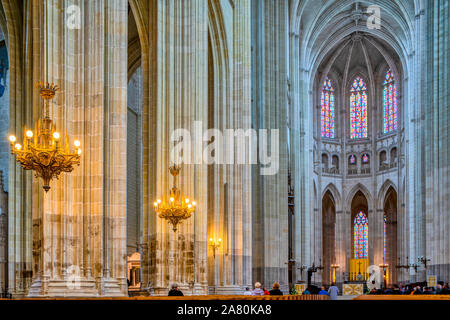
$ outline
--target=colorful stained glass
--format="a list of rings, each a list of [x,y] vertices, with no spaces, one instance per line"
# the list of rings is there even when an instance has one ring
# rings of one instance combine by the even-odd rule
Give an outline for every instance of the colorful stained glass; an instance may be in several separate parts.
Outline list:
[[[354,258],[358,259],[368,258],[368,220],[366,216],[362,210],[356,216],[354,220]]]
[[[356,157],[353,155],[352,154],[349,158],[350,165],[351,164],[355,164],[356,162]]]
[[[367,97],[367,89],[364,80],[360,77],[356,77],[354,80],[350,90],[350,121],[351,127],[350,136],[352,139],[365,138],[367,137]]]
[[[386,74],[385,79],[383,83],[383,133],[386,133],[397,130],[397,110],[396,91],[396,87],[393,75],[391,71],[392,70],[388,70]]]
[[[322,137],[331,138],[335,138],[335,122],[334,115],[335,117],[334,110],[335,108],[334,103],[334,90],[330,79],[326,78],[323,85],[321,97],[321,133]]]
[[[362,162],[364,163],[368,163],[369,162],[369,158],[368,154],[364,154],[362,157]]]

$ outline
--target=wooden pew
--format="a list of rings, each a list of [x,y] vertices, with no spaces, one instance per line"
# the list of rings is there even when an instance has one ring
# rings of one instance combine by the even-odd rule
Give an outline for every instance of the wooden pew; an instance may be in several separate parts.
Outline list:
[[[234,295],[204,295],[202,296],[175,296],[171,297],[165,296],[149,296],[143,297],[139,296],[133,297],[112,297],[90,298],[24,298],[19,300],[140,300],[144,301],[149,300],[217,300],[221,301],[232,300],[293,300],[297,301],[306,300],[329,300],[329,295],[294,295],[272,296],[267,295],[263,296]],[[8,300],[6,299],[0,299],[1,300]]]
[[[355,300],[407,300],[450,300],[450,295],[362,295],[352,299]]]

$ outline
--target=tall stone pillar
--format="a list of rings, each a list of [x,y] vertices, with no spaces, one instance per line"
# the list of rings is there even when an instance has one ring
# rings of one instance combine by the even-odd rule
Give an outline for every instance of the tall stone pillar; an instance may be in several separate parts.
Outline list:
[[[424,154],[425,178],[425,189],[426,193],[423,224],[424,249],[421,255],[430,259],[427,270],[424,270],[423,275],[427,274],[436,275],[437,279],[448,282],[450,278],[450,237],[448,232],[450,225],[449,205],[450,197],[449,178],[450,165],[448,148],[450,144],[449,133],[449,79],[449,43],[448,38],[449,34],[450,6],[448,1],[435,1],[428,4],[426,17],[427,25],[427,66],[426,79],[425,128],[425,150]]]
[[[172,181],[168,169],[171,164],[170,152],[174,144],[170,138],[175,129],[187,129],[193,137],[195,120],[201,122],[199,129],[203,134],[208,122],[207,73],[207,0],[181,1],[159,1],[153,3],[149,11],[155,24],[150,24],[149,30],[158,33],[156,47],[150,48],[150,56],[156,56],[157,72],[157,81],[148,85],[157,87],[157,97],[154,105],[150,106],[154,118],[148,117],[149,125],[154,127],[155,154],[149,154],[149,158],[153,156],[156,175],[152,180],[150,174],[148,183],[156,186],[155,191],[148,189],[148,197],[152,201],[158,197],[166,200]],[[197,201],[197,207],[191,218],[182,222],[175,234],[171,225],[165,220],[157,218],[152,207],[148,213],[148,237],[148,253],[146,265],[148,277],[149,288],[155,295],[166,295],[170,284],[176,282],[185,294],[207,294],[206,264],[207,256],[207,171],[204,163],[198,162],[194,164],[183,164],[181,172],[177,180],[182,193]],[[192,143],[191,161],[196,162],[195,155],[202,154],[202,147]]]
[[[255,281],[262,281],[265,287],[270,287],[274,281],[279,282],[282,290],[287,291],[288,287],[287,263],[288,259],[288,219],[287,144],[287,99],[287,83],[288,50],[287,46],[288,28],[288,1],[254,1],[253,6],[254,10],[253,23],[257,31],[253,43],[253,53],[256,57],[256,62],[254,66],[254,112],[253,116],[256,120],[256,127],[260,129],[279,129],[279,166],[276,174],[266,175],[261,175],[262,164],[254,171],[255,183],[260,192],[255,192],[253,227],[253,241],[254,245],[253,256],[253,276]],[[270,131],[267,136],[268,142],[268,150],[273,150],[276,146],[270,143]]]
[[[9,172],[9,188],[10,194],[8,202],[8,291],[14,297],[24,297],[30,285],[32,272],[32,205],[39,198],[33,195],[32,173],[25,173],[13,157],[10,157]],[[10,109],[10,132],[15,134],[20,141],[23,137],[23,126],[32,124],[32,108],[29,102],[31,98],[30,82],[25,82],[25,77],[31,77],[32,68],[30,59],[33,45],[30,40],[33,36],[31,20],[31,15],[23,16],[18,2],[11,0],[2,0],[6,22],[5,39],[8,45],[8,55],[10,67],[9,71]],[[28,4],[25,9],[30,10]]]
[[[66,19],[66,7],[61,8],[61,2],[47,0],[33,2],[32,10],[33,36],[33,80],[54,82],[60,88],[50,106],[50,114],[62,136],[67,136],[70,144],[76,139],[81,140],[82,153],[80,166],[71,173],[62,173],[58,180],[51,181],[51,191],[43,193],[39,180],[35,180],[35,193],[39,195],[39,202],[33,203],[33,262],[33,280],[28,297],[123,296],[127,294],[126,279],[126,100],[127,68],[123,61],[127,61],[127,3],[119,0],[107,0],[91,2],[78,1],[72,4],[78,7],[81,21],[79,25],[71,25]],[[41,101],[37,88],[33,88],[33,118],[38,120]]]
[[[237,144],[240,133],[246,134],[251,127],[251,21],[251,0],[238,0],[232,7],[218,1],[209,1],[209,32],[210,38],[209,85],[210,102],[209,111],[209,128],[218,129],[227,140],[227,129],[234,129],[233,144],[224,143],[231,148],[225,150],[224,154],[215,156],[218,162],[208,167],[208,238],[224,239],[214,254],[212,247],[208,249],[209,284],[215,294],[241,294],[244,287],[251,285],[252,246],[251,211],[253,201],[251,197],[251,167],[248,160],[248,148]],[[239,156],[245,152],[246,162],[241,164]],[[226,157],[232,153],[234,157],[230,163]],[[248,147],[249,138],[244,137],[244,141]]]

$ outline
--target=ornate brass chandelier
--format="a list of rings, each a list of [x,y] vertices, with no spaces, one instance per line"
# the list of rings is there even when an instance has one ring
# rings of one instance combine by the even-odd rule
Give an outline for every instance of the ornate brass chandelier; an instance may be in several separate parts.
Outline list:
[[[80,146],[81,144],[79,140],[74,141],[75,152],[69,151],[68,137],[66,133],[64,143],[61,142],[61,137],[60,133],[56,131],[56,127],[50,118],[49,113],[49,101],[55,96],[56,92],[59,88],[53,84],[40,82],[35,85],[40,88],[40,95],[44,100],[44,104],[43,117],[37,122],[37,134],[35,135],[32,130],[25,129],[25,138],[23,144],[16,143],[17,139],[13,134],[9,138],[11,146],[11,154],[16,155],[16,159],[25,170],[34,170],[37,178],[42,178],[44,183],[43,188],[47,193],[50,188],[49,184],[52,179],[58,177],[61,172],[72,172],[74,165],[79,165],[81,151]]]
[[[183,220],[188,219],[195,210],[196,202],[194,201],[191,202],[189,198],[182,196],[180,190],[176,186],[176,178],[181,170],[181,166],[174,165],[169,168],[170,173],[173,177],[173,186],[170,191],[169,199],[168,203],[159,199],[154,202],[155,212],[159,214],[159,217],[167,220],[173,227],[173,231],[176,232],[177,230],[177,225]]]

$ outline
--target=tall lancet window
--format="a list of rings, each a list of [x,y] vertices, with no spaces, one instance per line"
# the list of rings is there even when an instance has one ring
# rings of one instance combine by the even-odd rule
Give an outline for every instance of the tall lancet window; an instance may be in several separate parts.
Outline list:
[[[367,217],[363,211],[361,211],[355,216],[353,225],[354,231],[353,229],[354,235],[354,258],[359,259],[368,258],[368,221]]]
[[[396,87],[393,75],[391,70],[388,70],[386,74],[385,79],[383,83],[383,133],[388,133],[397,130],[397,110],[396,91]]]
[[[327,77],[324,81],[321,96],[321,133],[322,137],[331,138],[335,138],[335,110],[334,91],[331,80]]]
[[[356,77],[353,82],[350,91],[350,123],[351,127],[350,136],[352,139],[365,138],[367,137],[368,126],[367,123],[367,90],[366,85],[364,81],[361,77]]]

